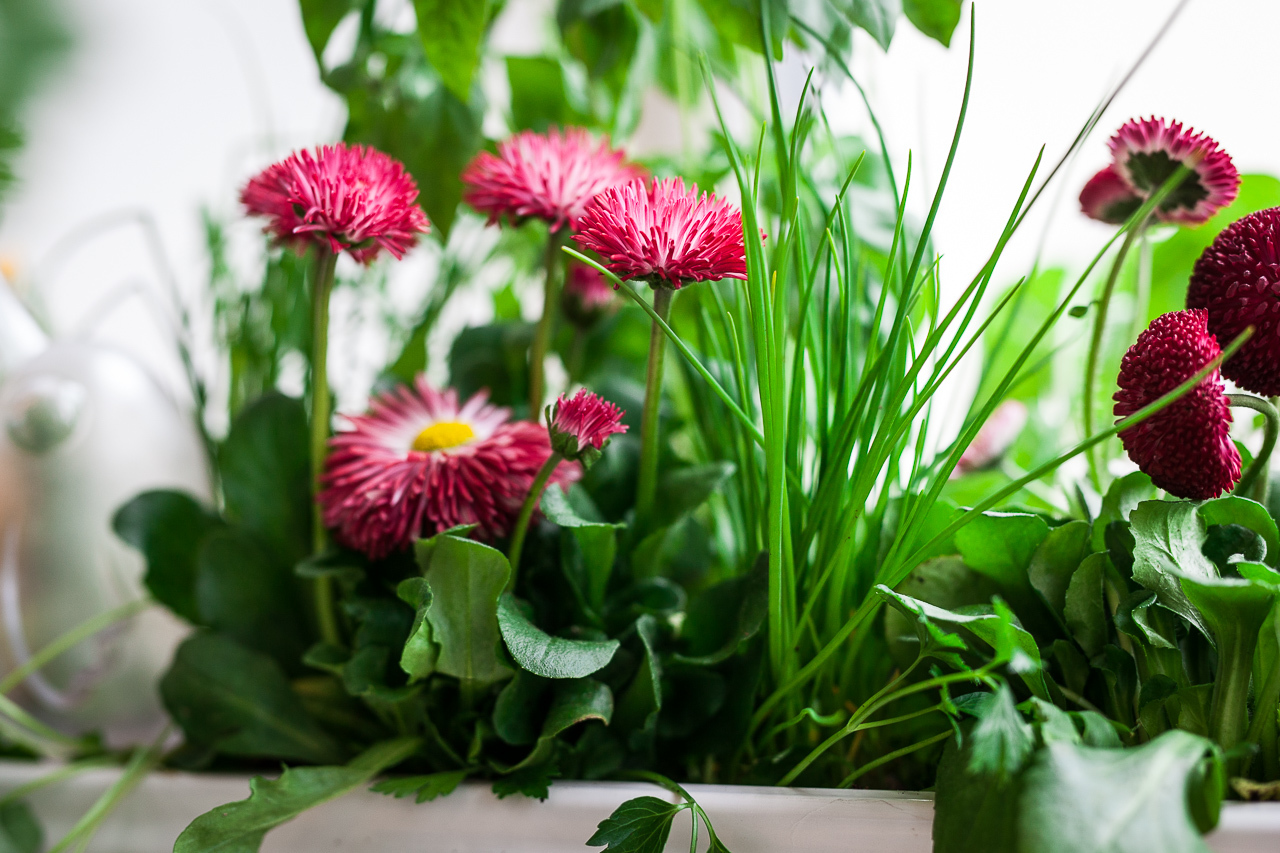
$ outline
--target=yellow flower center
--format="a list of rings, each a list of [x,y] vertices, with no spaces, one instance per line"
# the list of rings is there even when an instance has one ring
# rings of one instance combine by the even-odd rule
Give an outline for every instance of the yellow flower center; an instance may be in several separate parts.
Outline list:
[[[475,437],[473,430],[468,424],[455,421],[437,422],[423,429],[416,437],[412,444],[412,449],[419,452],[430,452],[454,447],[465,443]]]

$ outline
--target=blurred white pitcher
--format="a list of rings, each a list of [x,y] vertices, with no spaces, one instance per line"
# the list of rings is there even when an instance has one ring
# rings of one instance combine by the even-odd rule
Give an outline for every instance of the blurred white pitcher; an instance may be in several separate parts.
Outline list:
[[[190,417],[140,364],[120,350],[83,340],[49,340],[5,284],[0,280],[0,673],[20,665],[43,646],[87,619],[145,595],[142,559],[114,536],[109,523],[114,512],[139,491],[175,487],[207,500],[210,488],[201,443]],[[113,743],[135,742],[156,734],[165,721],[156,686],[184,629],[179,622],[157,606],[84,642],[28,679],[14,697],[44,721],[69,732],[100,731]]]

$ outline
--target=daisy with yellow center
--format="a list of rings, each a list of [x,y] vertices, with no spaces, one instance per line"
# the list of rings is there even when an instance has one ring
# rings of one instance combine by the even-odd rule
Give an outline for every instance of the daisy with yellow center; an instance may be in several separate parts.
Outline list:
[[[491,540],[508,534],[537,473],[552,454],[547,428],[528,421],[510,421],[510,410],[489,404],[483,391],[460,405],[454,390],[437,391],[420,376],[413,384],[374,398],[367,414],[347,418],[351,427],[332,438],[319,498],[326,526],[334,530],[337,541],[377,559],[409,546],[412,541],[459,525],[476,524],[478,536]],[[567,463],[557,467],[552,479],[565,484],[578,476],[578,466]]]

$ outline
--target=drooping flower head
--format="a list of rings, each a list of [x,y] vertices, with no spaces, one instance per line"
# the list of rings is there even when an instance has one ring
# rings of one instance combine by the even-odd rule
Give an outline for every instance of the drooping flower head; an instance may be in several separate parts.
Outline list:
[[[1213,499],[1234,486],[1241,476],[1241,456],[1228,435],[1232,417],[1219,372],[1215,370],[1190,392],[1142,422],[1118,434],[1131,459],[1151,478],[1154,484],[1175,496],[1195,500]],[[1207,326],[1206,310],[1186,310],[1167,313],[1155,319],[1123,357],[1113,411],[1119,420],[1132,415],[1183,383],[1222,352]]]
[[[561,297],[561,308],[567,318],[578,328],[589,329],[617,308],[618,302],[614,289],[597,269],[580,263],[573,263],[569,267]]]
[[[621,422],[624,413],[619,407],[583,388],[572,398],[560,395],[549,414],[551,444],[554,450],[568,459],[580,460],[587,465],[593,464],[611,435],[627,432],[628,427]]]
[[[1231,158],[1213,139],[1190,128],[1184,129],[1181,123],[1153,117],[1132,120],[1123,125],[1111,139],[1109,145],[1113,157],[1112,168],[1144,200],[1157,191],[1179,166],[1186,165],[1191,171],[1160,205],[1154,214],[1159,221],[1192,224],[1202,224],[1236,198],[1240,179]]]
[[[696,184],[687,189],[681,177],[645,182],[639,179],[604,191],[586,208],[574,240],[603,257],[607,268],[625,279],[644,279],[655,285],[662,283],[677,288],[686,283],[727,278],[747,279],[741,213],[733,204],[710,193],[699,194]]]
[[[239,198],[249,214],[268,218],[266,230],[282,242],[301,252],[311,240],[320,242],[336,253],[346,250],[355,260],[369,265],[383,248],[399,260],[417,241],[419,234],[429,232],[429,222],[417,203],[418,190],[413,179],[399,162],[371,147],[340,143],[297,152],[270,166],[248,182]]]
[[[1143,199],[1115,170],[1112,166],[1107,166],[1094,175],[1085,185],[1080,194],[1079,201],[1083,212],[1091,218],[1109,224],[1121,224],[1141,206]]]
[[[999,404],[957,461],[956,472],[962,474],[982,469],[999,460],[1018,437],[1026,424],[1028,416],[1026,405],[1019,400],[1007,399]]]
[[[478,524],[478,535],[489,540],[508,534],[538,471],[552,453],[547,429],[530,421],[509,421],[510,410],[488,404],[486,392],[479,392],[460,406],[454,390],[436,391],[421,376],[413,384],[374,398],[368,414],[349,417],[351,428],[332,437],[319,497],[325,525],[335,530],[337,541],[377,559],[410,545],[412,541],[463,524]],[[578,477],[578,466],[566,463],[557,469],[552,482],[567,483]]]
[[[1195,263],[1189,285],[1187,299],[1188,308],[1208,310],[1208,329],[1217,337],[1219,345],[1227,345],[1249,326],[1255,327],[1255,333],[1222,367],[1222,374],[1244,389],[1268,397],[1280,394],[1280,208],[1272,208],[1248,215],[1225,228]]]
[[[623,151],[612,149],[607,138],[595,142],[583,128],[551,129],[545,134],[523,131],[500,143],[497,154],[481,151],[463,171],[464,200],[479,212],[487,214],[491,224],[504,216],[517,222],[530,217],[546,220],[554,231],[564,227],[576,228],[584,209],[594,196],[606,188],[644,175],[641,166],[627,162]]]

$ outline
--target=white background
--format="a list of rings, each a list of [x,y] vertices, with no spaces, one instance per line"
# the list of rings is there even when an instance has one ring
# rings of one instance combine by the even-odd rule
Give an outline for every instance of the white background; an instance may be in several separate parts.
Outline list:
[[[50,324],[63,335],[94,325],[96,334],[133,350],[176,387],[181,384],[171,349],[141,299],[106,314],[100,300],[116,286],[138,285],[160,295],[157,274],[137,228],[121,228],[88,240],[68,239],[84,222],[121,210],[146,211],[157,224],[181,290],[197,296],[207,274],[198,213],[203,204],[224,215],[234,214],[236,190],[255,169],[291,148],[333,139],[344,124],[342,103],[320,84],[294,0],[69,0],[76,48],[26,116],[28,144],[16,167],[21,182],[0,213],[0,256],[20,287],[37,285]],[[968,278],[986,258],[1040,144],[1051,162],[1064,150],[1092,108],[1135,58],[1175,4],[1169,0],[984,0],[979,4],[976,76],[966,133],[935,234],[947,279]],[[1280,31],[1280,4],[1258,0],[1193,0],[1165,40],[1112,107],[1066,179],[1064,194],[1050,193],[1011,251],[996,280],[1009,282],[1027,269],[1048,216],[1047,260],[1077,264],[1091,256],[1110,232],[1077,214],[1075,196],[1081,182],[1106,161],[1105,139],[1126,117],[1153,114],[1177,118],[1218,138],[1243,171],[1280,171],[1280,117],[1275,108],[1274,44]],[[866,81],[898,163],[913,149],[918,171],[930,191],[945,158],[962,90],[968,38],[966,16],[949,52],[902,23],[887,56],[862,32],[855,42],[854,68]],[[526,25],[547,0],[510,0],[496,35],[506,48],[537,50],[537,34]],[[862,108],[849,89],[828,92],[828,110],[844,126],[868,130]],[[661,121],[650,115],[641,132],[661,132]],[[787,78],[801,75],[798,60]]]

